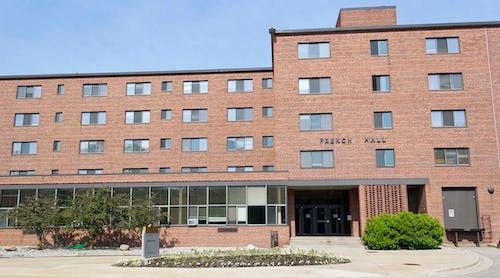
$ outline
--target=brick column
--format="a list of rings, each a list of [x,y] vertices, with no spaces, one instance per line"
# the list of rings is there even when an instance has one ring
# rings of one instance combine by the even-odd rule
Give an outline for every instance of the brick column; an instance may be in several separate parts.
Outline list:
[[[295,222],[295,190],[291,189],[287,189],[288,203],[288,207],[287,211],[288,215],[288,224],[290,231],[290,235],[291,237],[295,237],[296,233]]]
[[[359,221],[360,231],[359,231],[361,236],[363,235],[364,229],[366,225],[367,217],[367,203],[365,189],[366,191],[366,185],[359,185],[358,188],[359,211]]]
[[[360,232],[360,211],[359,209],[360,205],[359,198],[358,189],[354,188],[356,189],[350,189],[349,192],[349,213],[352,217],[352,220],[350,224],[351,226],[351,234],[353,237],[357,237],[361,236]]]
[[[362,235],[368,219],[383,213],[397,213],[401,211],[408,210],[407,185],[360,185],[358,189],[359,194],[360,212],[361,233]]]

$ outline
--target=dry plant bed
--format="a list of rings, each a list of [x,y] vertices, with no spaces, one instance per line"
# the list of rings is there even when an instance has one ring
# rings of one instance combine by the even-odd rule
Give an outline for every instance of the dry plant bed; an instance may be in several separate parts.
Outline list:
[[[162,255],[158,257],[147,259],[142,259],[124,260],[114,264],[114,266],[127,267],[166,267],[189,268],[204,268],[227,267],[251,267],[274,266],[318,265],[349,263],[351,259],[344,257],[338,257],[323,253],[319,253],[313,250],[306,252],[299,250],[285,250],[275,249],[271,250],[265,249],[256,249],[252,250],[240,249],[234,250],[208,250],[200,252],[169,254]]]

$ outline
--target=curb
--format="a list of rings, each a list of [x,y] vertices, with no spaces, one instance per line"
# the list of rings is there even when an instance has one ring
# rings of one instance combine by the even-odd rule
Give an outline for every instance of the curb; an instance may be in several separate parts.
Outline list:
[[[452,267],[440,269],[435,270],[430,273],[433,274],[443,274],[447,272],[450,272],[459,270],[463,270],[474,267],[481,264],[481,261],[490,260],[490,259],[484,256],[477,253],[466,250],[463,250],[466,255],[473,255],[475,258],[473,262],[472,263],[456,267]],[[480,271],[482,270],[477,270]]]

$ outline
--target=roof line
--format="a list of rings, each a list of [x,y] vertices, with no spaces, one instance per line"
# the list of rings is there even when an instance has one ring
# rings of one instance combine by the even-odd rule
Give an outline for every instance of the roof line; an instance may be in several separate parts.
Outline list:
[[[272,71],[272,67],[256,67],[254,68],[231,68],[211,69],[189,70],[167,71],[148,71],[126,72],[112,72],[90,73],[74,73],[52,74],[39,74],[17,75],[0,75],[0,80],[39,79],[71,78],[78,78],[101,77],[114,77],[137,76],[171,75],[198,74],[211,74],[234,73],[257,72],[267,72]]]
[[[358,26],[348,27],[326,28],[297,29],[276,30],[273,28],[269,30],[272,35],[286,35],[309,34],[325,33],[346,32],[368,32],[391,31],[397,31],[417,29],[442,29],[465,28],[494,27],[500,27],[500,21],[483,21],[479,22],[471,22],[449,23],[423,24],[392,25],[384,26]]]
[[[396,8],[396,6],[394,5],[382,5],[380,6],[374,6],[356,7],[344,8],[340,8],[339,11],[359,10],[379,9],[385,9],[392,8]]]

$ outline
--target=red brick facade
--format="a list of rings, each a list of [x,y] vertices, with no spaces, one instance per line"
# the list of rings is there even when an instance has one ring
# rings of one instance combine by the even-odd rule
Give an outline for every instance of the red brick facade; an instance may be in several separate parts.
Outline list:
[[[500,23],[398,26],[394,7],[342,10],[336,27],[353,27],[318,30],[271,31],[273,63],[272,69],[98,75],[19,77],[0,77],[0,91],[5,95],[0,102],[0,114],[4,120],[0,122],[0,188],[20,188],[24,186],[103,185],[116,183],[145,184],[150,183],[181,184],[212,182],[223,183],[280,184],[288,186],[288,224],[280,226],[240,226],[237,234],[217,233],[217,227],[171,227],[166,230],[179,239],[179,245],[241,246],[249,243],[268,247],[270,230],[279,230],[280,245],[287,244],[290,236],[295,236],[298,223],[295,214],[296,188],[321,188],[349,190],[350,235],[359,236],[368,217],[384,212],[394,212],[409,209],[406,180],[424,180],[424,198],[418,210],[444,221],[442,187],[474,187],[477,194],[478,218],[484,228],[483,240],[497,242],[500,234],[499,204],[500,175]],[[443,167],[435,165],[434,148],[470,148],[470,162],[468,166]],[[467,125],[461,128],[432,128],[431,123],[431,110],[449,110],[466,109]],[[334,150],[334,168],[301,169],[300,150]],[[428,73],[458,73],[463,75],[463,90],[449,91],[429,91]],[[299,131],[299,117],[300,113],[333,113],[333,129],[326,131]],[[331,77],[331,93],[322,95],[302,95],[298,93],[298,79],[317,77]],[[426,54],[426,38],[459,37],[459,54]],[[329,42],[330,58],[314,59],[297,59],[297,44],[307,42]],[[150,138],[150,152],[137,154],[126,154],[123,150],[123,139]],[[187,153],[181,150],[181,138],[208,137],[208,152]],[[253,151],[227,151],[226,138],[232,136],[253,136]],[[107,123],[102,126],[80,126],[80,114],[85,111],[107,111]],[[79,155],[79,140],[105,139],[105,152],[101,154]],[[36,127],[12,127],[15,113],[40,112],[40,125]],[[38,141],[38,153],[31,156],[11,156],[13,141]],[[125,110],[151,110],[150,124],[124,125]],[[207,123],[182,123],[182,109],[208,108]],[[227,108],[253,107],[253,120],[245,122],[227,122]],[[24,244],[33,240],[32,236],[22,236],[15,229],[0,230],[0,244]],[[377,168],[375,158],[375,149],[395,149],[395,167]],[[125,96],[126,82],[151,82],[151,96]],[[16,99],[16,88],[20,85],[42,85],[42,97],[38,99]],[[227,82],[231,79],[253,79],[253,93],[228,93]],[[82,85],[88,83],[108,83],[107,97],[82,97]],[[183,81],[208,80],[208,94],[183,95]],[[392,111],[393,129],[374,130],[373,113],[377,111]],[[373,93],[372,75],[390,75],[391,89],[389,93]],[[370,55],[370,40],[388,40],[388,56],[376,57]],[[254,173],[226,173],[227,166],[253,166]],[[189,166],[207,166],[208,173],[180,173],[180,168]],[[150,174],[121,174],[122,168],[148,167]],[[105,175],[75,175],[82,168],[103,168]],[[10,170],[35,170],[37,175],[28,177],[9,177]],[[350,144],[324,144],[321,138],[349,138]],[[171,150],[160,150],[160,138],[172,138]],[[274,136],[274,146],[270,148],[262,146],[262,136]],[[172,120],[160,120],[161,109],[172,109]],[[262,89],[262,78],[273,78],[273,89]],[[172,92],[161,92],[162,81],[173,81]],[[262,117],[262,107],[273,107],[273,117]],[[61,152],[53,152],[51,143],[56,140],[62,141]],[[55,112],[64,112],[63,123],[54,123]],[[172,173],[158,174],[159,167],[171,167]],[[56,93],[58,84],[65,84],[64,96]],[[262,172],[262,166],[274,166],[274,172]],[[59,169],[59,176],[51,176],[52,169]]]

